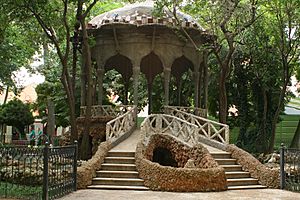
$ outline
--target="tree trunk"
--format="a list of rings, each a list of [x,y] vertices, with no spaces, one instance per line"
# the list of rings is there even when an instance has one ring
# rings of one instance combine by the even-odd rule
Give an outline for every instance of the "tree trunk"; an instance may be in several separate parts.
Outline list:
[[[11,87],[7,86],[4,99],[3,104],[3,105],[6,104],[8,98],[9,90],[9,88]]]
[[[227,120],[227,98],[226,81],[226,72],[224,72],[223,67],[222,67],[219,79],[219,122],[222,123],[226,124]]]
[[[263,88],[262,87],[263,99],[264,99],[263,104],[263,118],[261,124],[262,122],[262,125],[261,138],[257,138],[260,139],[262,146],[264,154],[265,153],[267,153],[267,147],[266,149],[267,139],[267,118],[268,104],[268,100],[266,92],[267,91]]]
[[[84,60],[87,59],[83,57],[82,59],[81,68],[81,98],[80,103],[81,101],[81,106],[86,106],[86,94],[87,96],[86,89],[86,83],[87,83],[86,79],[85,64],[86,61]]]
[[[64,75],[63,73],[61,80],[62,83],[64,87],[64,89],[67,95],[67,98],[69,106],[70,121],[71,129],[71,143],[73,144],[75,140],[78,140],[77,124],[76,121],[75,102],[74,92],[73,94],[69,89],[66,78],[67,75]],[[63,61],[62,63],[64,63]]]
[[[274,150],[275,138],[276,130],[276,126],[279,116],[284,99],[287,87],[288,81],[289,83],[289,78],[285,77],[285,82],[282,89],[281,88],[280,96],[278,102],[277,108],[272,121],[272,129],[270,141],[269,147],[267,153],[272,153]]]
[[[80,19],[81,29],[82,27],[83,41],[83,54],[87,80],[87,88],[86,109],[86,113],[84,126],[84,130],[82,134],[81,153],[81,159],[86,160],[90,158],[91,152],[89,152],[90,146],[90,139],[89,135],[90,129],[91,114],[92,98],[92,69],[91,55],[90,48],[88,42],[88,34],[86,28],[85,20],[84,19]]]
[[[129,84],[129,80],[125,80],[124,83],[124,88],[125,86],[124,93],[124,104],[127,105],[128,105],[128,96]]]
[[[298,124],[296,131],[294,135],[291,143],[290,148],[295,148],[300,149],[300,121],[299,119]]]
[[[55,132],[55,111],[54,102],[49,98],[47,101],[48,106],[48,110],[47,127],[47,134],[49,139],[49,143],[51,143],[53,136]]]
[[[249,109],[248,104],[248,99],[247,84],[247,80],[243,74],[243,72],[240,66],[239,67],[238,69],[236,66],[236,74],[239,80],[236,82],[238,83],[237,87],[240,88],[244,87],[244,89],[242,90],[238,90],[237,98],[238,102],[239,118],[239,133],[237,141],[237,145],[240,147],[244,147],[242,146],[247,142],[246,135],[248,128],[249,124],[247,120],[248,120]]]

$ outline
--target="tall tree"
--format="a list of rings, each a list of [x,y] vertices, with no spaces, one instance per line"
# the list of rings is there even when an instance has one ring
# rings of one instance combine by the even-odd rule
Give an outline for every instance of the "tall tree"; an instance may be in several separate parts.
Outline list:
[[[280,51],[281,59],[282,73],[281,77],[282,85],[281,83],[282,88],[280,92],[280,96],[277,104],[277,108],[272,121],[272,132],[269,146],[268,151],[271,152],[273,151],[275,140],[276,126],[280,112],[282,108],[286,94],[288,85],[295,68],[295,65],[299,67],[300,45],[300,6],[300,2],[297,0],[275,0],[271,1],[266,5],[269,12],[274,14],[274,18],[271,23],[272,30],[279,53]]]
[[[213,44],[209,46],[210,51],[215,55],[219,68],[219,79],[218,83],[219,93],[219,121],[222,123],[226,123],[228,112],[227,92],[226,83],[227,79],[231,72],[232,56],[238,44],[238,37],[249,27],[255,22],[258,4],[257,0],[199,0],[177,1],[160,0],[156,2],[161,11],[162,6],[167,6],[176,18],[176,10],[181,8],[188,12],[197,18],[202,26],[209,31],[212,35],[216,36]],[[200,49],[201,47],[196,46],[185,30],[181,28],[185,36],[194,44],[196,49]],[[182,23],[178,21],[178,26]]]
[[[36,1],[18,0],[16,1],[9,1],[11,7],[16,8],[22,17],[27,16],[33,16],[36,20],[46,36],[53,45],[60,61],[61,65],[61,73],[60,78],[67,96],[70,112],[71,134],[71,140],[73,141],[78,138],[76,123],[75,94],[75,78],[77,73],[77,69],[76,65],[77,61],[76,49],[78,46],[79,27],[81,32],[82,42],[82,48],[84,71],[86,72],[87,82],[87,100],[86,102],[87,108],[84,133],[81,145],[82,150],[81,155],[81,159],[87,159],[87,152],[84,150],[89,143],[88,139],[89,137],[89,124],[91,111],[92,97],[92,68],[91,55],[89,43],[89,37],[86,25],[86,20],[91,10],[99,0],[83,1],[85,0],[60,0],[50,1],[44,0]],[[69,63],[72,52],[73,52],[73,60],[72,64]],[[72,41],[73,43],[73,51],[72,51]],[[72,32],[74,33],[72,38]]]

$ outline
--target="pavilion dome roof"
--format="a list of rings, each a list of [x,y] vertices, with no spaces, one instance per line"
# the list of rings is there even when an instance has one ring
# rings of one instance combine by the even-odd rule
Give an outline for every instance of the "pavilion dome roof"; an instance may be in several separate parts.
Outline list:
[[[89,23],[88,25],[90,29],[98,29],[104,25],[113,24],[129,24],[138,26],[149,25],[159,25],[172,26],[176,26],[177,22],[174,16],[171,12],[164,8],[163,16],[159,17],[153,15],[154,7],[154,2],[148,0],[144,2],[140,2],[132,4],[125,5],[124,7],[112,10],[94,17]],[[192,28],[197,29],[201,31],[205,30],[190,16],[181,12],[177,11],[177,17],[183,27]]]

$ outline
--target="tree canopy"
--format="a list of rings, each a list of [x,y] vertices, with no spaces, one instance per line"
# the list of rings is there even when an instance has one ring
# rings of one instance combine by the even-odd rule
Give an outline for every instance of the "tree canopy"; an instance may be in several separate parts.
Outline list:
[[[2,105],[0,108],[0,123],[4,123],[4,124],[16,127],[20,133],[24,133],[24,129],[26,125],[29,125],[33,123],[34,119],[30,110],[29,105],[25,104],[21,101],[17,99],[13,99],[15,100],[10,101],[6,104]]]

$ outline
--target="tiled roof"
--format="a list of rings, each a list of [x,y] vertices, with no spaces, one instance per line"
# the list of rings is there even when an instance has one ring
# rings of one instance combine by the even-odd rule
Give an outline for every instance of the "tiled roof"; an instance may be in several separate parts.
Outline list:
[[[91,29],[97,29],[104,25],[109,24],[130,24],[138,26],[153,24],[162,25],[172,26],[176,26],[177,22],[174,17],[172,13],[165,9],[162,17],[158,17],[153,15],[154,5],[153,1],[145,1],[145,2],[126,5],[126,6],[104,13],[95,17],[89,22],[88,27]],[[205,30],[190,16],[181,12],[177,12],[177,17],[181,24],[181,26],[185,27],[194,28],[203,31]]]

